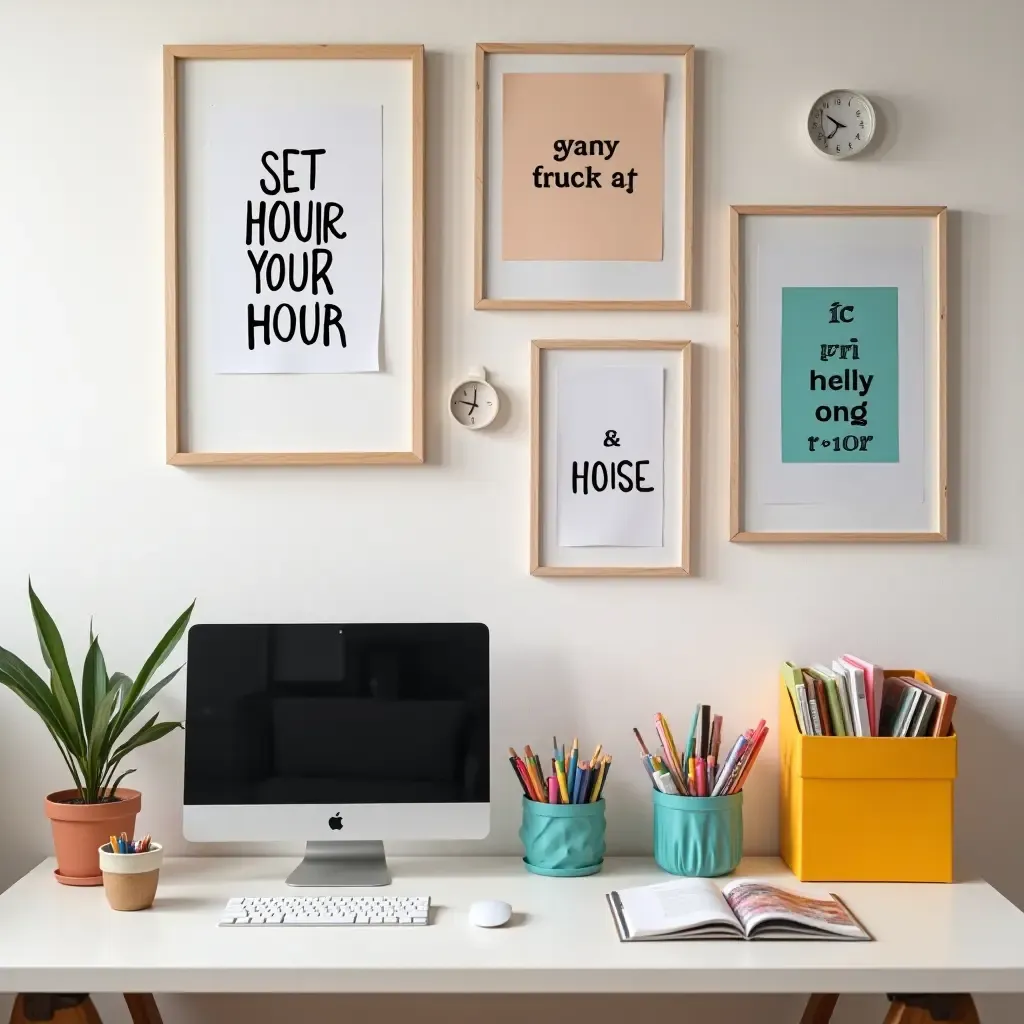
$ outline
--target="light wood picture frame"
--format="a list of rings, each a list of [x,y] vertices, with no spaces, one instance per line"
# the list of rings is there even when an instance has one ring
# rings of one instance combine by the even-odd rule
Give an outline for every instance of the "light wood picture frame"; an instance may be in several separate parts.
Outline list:
[[[537,577],[670,577],[691,575],[692,415],[693,373],[692,346],[689,341],[639,340],[534,340],[532,348],[531,375],[531,439],[530,572]],[[656,366],[664,369],[663,520],[663,547],[559,547],[555,539],[557,527],[556,420],[558,371],[571,366],[602,367]]]
[[[652,310],[677,311],[693,308],[693,242],[694,82],[695,48],[688,44],[479,43],[476,47],[474,308],[484,310]],[[666,74],[664,157],[663,255],[660,262],[505,260],[501,258],[501,188],[500,184],[501,102],[501,76],[507,72],[658,72]]]
[[[415,465],[424,463],[424,51],[421,45],[169,45],[164,47],[165,288],[166,323],[166,461],[172,466]],[[379,102],[383,112],[383,304],[380,373],[265,375],[247,391],[236,386],[231,396],[235,409],[264,409],[278,395],[284,409],[311,410],[306,422],[275,451],[263,443],[224,445],[218,438],[231,432],[230,424],[216,421],[219,409],[232,405],[220,399],[210,373],[197,378],[197,358],[190,352],[189,275],[195,273],[195,254],[190,251],[189,187],[195,158],[189,151],[189,118],[204,100],[203,83],[213,82],[222,95],[229,71],[238,73],[238,89],[253,89],[270,98],[308,104],[311,96],[352,94],[354,103]],[[215,439],[208,447],[199,438],[206,432]],[[373,410],[386,407],[377,422]]]
[[[940,206],[743,206],[730,208],[731,352],[730,540],[737,542],[811,543],[818,542],[942,542],[948,539],[947,351],[947,211]],[[887,315],[856,324],[855,306],[813,307],[815,319],[809,363],[793,358],[788,370],[782,352],[808,352],[793,348],[801,295],[784,296],[783,292],[846,291],[868,299],[881,292],[892,293]],[[845,462],[851,434],[829,438],[786,427],[787,415],[795,428],[820,421],[822,435],[831,434],[828,422],[846,422],[841,431],[873,429],[858,445],[889,444],[879,459]],[[883,353],[893,377],[884,403],[876,389],[874,407],[845,405],[843,392],[864,403],[872,384],[886,381],[885,373],[851,375],[861,363],[838,364],[835,359],[877,358]],[[798,388],[783,382],[799,379],[801,390],[817,392],[806,406],[791,401]],[[842,440],[844,459],[826,462],[820,446],[838,446]],[[803,445],[817,453],[813,462],[803,453]]]

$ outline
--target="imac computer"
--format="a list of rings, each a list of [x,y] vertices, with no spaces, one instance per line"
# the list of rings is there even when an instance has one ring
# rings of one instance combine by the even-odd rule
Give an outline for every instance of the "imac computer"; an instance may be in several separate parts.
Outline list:
[[[305,857],[287,881],[294,885],[386,885],[390,880],[382,841],[481,839],[489,832],[489,633],[482,623],[447,624],[209,624],[192,626],[188,636],[184,793],[184,834],[191,842],[307,841]]]

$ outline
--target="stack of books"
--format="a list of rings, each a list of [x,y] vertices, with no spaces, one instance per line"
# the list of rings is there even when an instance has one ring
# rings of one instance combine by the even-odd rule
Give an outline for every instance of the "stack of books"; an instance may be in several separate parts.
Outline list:
[[[814,736],[865,737],[941,737],[949,734],[956,697],[909,676],[887,674],[878,666],[849,655],[843,655],[832,662],[831,669],[822,664],[802,669],[788,662],[782,667],[798,727],[803,734]]]

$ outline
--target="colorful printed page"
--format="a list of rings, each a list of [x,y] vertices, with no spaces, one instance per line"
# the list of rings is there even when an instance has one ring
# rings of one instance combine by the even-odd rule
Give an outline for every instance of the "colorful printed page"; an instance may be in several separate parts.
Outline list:
[[[738,879],[725,885],[721,893],[742,926],[745,935],[752,939],[809,939],[868,940],[872,938],[840,900],[830,894],[818,898],[797,893],[760,881],[745,879]]]

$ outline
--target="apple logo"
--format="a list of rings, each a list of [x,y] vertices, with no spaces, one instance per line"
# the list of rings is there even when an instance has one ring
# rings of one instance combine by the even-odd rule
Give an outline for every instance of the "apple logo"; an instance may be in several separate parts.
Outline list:
[[[328,819],[328,825],[331,830],[341,830],[343,827],[343,822],[339,811]]]

